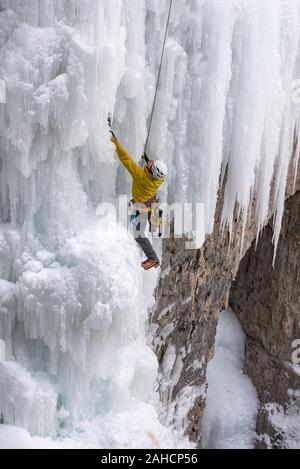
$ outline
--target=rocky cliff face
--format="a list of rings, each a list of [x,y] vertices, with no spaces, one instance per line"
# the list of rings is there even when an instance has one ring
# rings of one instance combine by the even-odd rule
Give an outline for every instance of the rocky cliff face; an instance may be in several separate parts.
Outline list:
[[[236,217],[231,241],[227,233],[221,234],[220,223],[223,195],[221,191],[219,198],[214,231],[207,239],[203,247],[198,251],[186,251],[184,240],[170,239],[165,241],[163,247],[163,255],[162,276],[156,292],[156,308],[151,317],[151,325],[155,332],[153,346],[160,362],[160,389],[162,399],[167,408],[166,415],[167,422],[179,427],[183,425],[190,438],[200,445],[201,435],[201,422],[205,406],[206,388],[206,374],[207,364],[214,353],[214,340],[220,311],[228,306],[231,287],[239,269],[241,261],[247,253],[256,237],[257,229],[254,215],[250,216],[243,238],[242,220]],[[291,167],[287,192],[287,198],[300,189],[299,170],[297,181],[294,187],[294,172]],[[273,208],[270,204],[269,219],[273,216]],[[284,301],[294,301],[287,293]],[[255,199],[252,212],[255,213]],[[266,367],[272,368],[269,362]],[[273,264],[270,259],[270,269]],[[286,327],[290,327],[287,322]]]
[[[230,298],[231,306],[237,314],[247,337],[246,344],[246,352],[245,371],[251,378],[257,390],[261,405],[257,421],[257,432],[262,437],[257,447],[288,447],[292,444],[300,446],[299,424],[298,422],[298,434],[295,427],[297,419],[300,423],[300,368],[292,358],[294,350],[293,345],[294,341],[300,338],[300,194],[298,191],[294,196],[287,200],[275,267],[272,268],[273,251],[272,246],[272,229],[270,224],[264,229],[256,250],[253,244],[240,264],[238,274],[231,291]],[[289,414],[290,422],[287,427],[285,423],[285,414]]]

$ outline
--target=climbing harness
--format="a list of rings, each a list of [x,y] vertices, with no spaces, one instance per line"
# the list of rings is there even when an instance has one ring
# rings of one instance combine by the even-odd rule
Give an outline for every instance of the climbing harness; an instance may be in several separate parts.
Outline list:
[[[138,225],[140,214],[144,213],[148,213],[148,219],[150,226],[150,232],[153,238],[162,237],[162,222],[163,212],[160,208],[160,200],[155,196],[143,204],[141,203],[137,203],[132,199],[129,204],[129,209],[130,221],[131,229]]]
[[[173,0],[170,0],[170,2],[167,21],[165,34],[164,38],[162,51],[158,75],[155,92],[153,104],[151,113],[149,126],[147,136],[144,152],[145,154],[147,151],[147,149],[149,141],[151,130],[153,119],[156,101],[159,87],[162,68],[164,57],[165,50],[169,27],[171,15]]]

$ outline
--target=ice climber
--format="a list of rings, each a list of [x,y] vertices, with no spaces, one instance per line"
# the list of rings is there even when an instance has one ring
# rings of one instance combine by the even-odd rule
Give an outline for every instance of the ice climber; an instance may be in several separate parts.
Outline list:
[[[156,161],[150,160],[145,154],[143,158],[146,164],[144,168],[137,164],[118,140],[112,131],[112,141],[115,145],[117,154],[121,161],[132,177],[133,181],[132,188],[132,193],[133,199],[131,203],[133,210],[132,218],[136,220],[134,235],[136,241],[143,251],[147,258],[141,265],[146,270],[159,267],[160,263],[159,259],[149,240],[145,234],[148,222],[151,230],[154,218],[152,217],[154,209],[157,205],[157,192],[161,185],[165,182],[167,175],[167,167],[165,163],[158,160]]]

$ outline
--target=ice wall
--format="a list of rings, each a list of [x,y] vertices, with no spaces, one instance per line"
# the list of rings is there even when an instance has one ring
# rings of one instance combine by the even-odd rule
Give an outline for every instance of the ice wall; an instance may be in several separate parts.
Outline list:
[[[70,435],[86,447],[136,446],[177,446],[171,433],[160,425],[153,405],[157,364],[155,356],[146,345],[145,329],[148,301],[144,299],[143,277],[139,269],[140,257],[135,243],[124,228],[110,223],[110,216],[96,215],[97,203],[114,201],[116,181],[116,162],[106,123],[108,112],[118,104],[119,114],[137,111],[139,95],[146,102],[134,119],[137,137],[133,137],[133,149],[145,134],[147,101],[142,80],[145,68],[144,5],[141,1],[134,9],[131,1],[28,1],[1,1],[0,24],[0,77],[6,84],[6,102],[0,109],[0,336],[5,342],[5,357],[1,356],[0,373],[0,417],[2,422],[23,427],[33,435],[50,436],[54,438]],[[137,14],[142,27],[135,29],[130,24]],[[125,180],[123,192],[129,186]],[[133,132],[132,122],[127,130]]]
[[[246,223],[249,207],[255,194],[257,202],[258,230],[262,227],[267,217],[270,195],[271,180],[275,177],[275,203],[276,207],[275,238],[277,242],[281,224],[287,172],[293,152],[294,137],[299,125],[299,108],[297,86],[299,74],[299,24],[300,3],[296,0],[267,0],[263,2],[255,0],[235,0],[175,1],[168,44],[151,146],[155,154],[167,155],[171,176],[169,187],[169,196],[171,200],[199,201],[205,204],[206,232],[211,232],[213,228],[215,206],[220,181],[226,180],[223,214],[223,222],[231,231],[234,209],[237,201]],[[147,42],[151,44],[154,26],[150,23]],[[154,10],[158,11],[158,3],[149,2]],[[299,157],[299,147],[296,153],[296,162]],[[156,15],[156,27],[158,31],[158,20]]]
[[[15,423],[43,436],[72,428],[84,419],[132,408],[134,402],[147,402],[156,371],[155,359],[145,344],[146,303],[143,294],[143,279],[138,270],[139,259],[135,244],[122,229],[107,226],[107,219],[97,220],[95,208],[99,202],[112,202],[116,194],[130,192],[130,180],[118,166],[106,127],[107,113],[114,112],[114,129],[137,159],[143,150],[161,50],[168,4],[159,0],[0,0],[0,79],[6,83],[6,103],[0,105],[0,338],[6,341],[8,366],[0,366],[0,384],[3,397],[0,412],[7,423]],[[206,233],[211,232],[220,178],[226,179],[223,221],[231,228],[235,203],[239,203],[245,219],[253,195],[257,198],[258,227],[262,226],[267,215],[271,180],[275,176],[276,240],[280,229],[287,172],[299,123],[299,106],[293,102],[293,84],[298,75],[299,18],[300,6],[298,0],[173,0],[173,11],[149,149],[150,156],[163,158],[169,165],[170,179],[162,194],[171,201],[204,202],[206,215]],[[44,409],[46,413],[41,422],[30,417],[44,412],[35,409]],[[15,401],[6,400],[11,388]],[[33,399],[20,399],[24,393]]]
[[[2,220],[43,232],[52,241],[80,227],[87,200],[95,202],[112,197],[116,186],[119,192],[128,191],[130,186],[122,171],[115,180],[116,167],[113,162],[113,152],[105,129],[107,112],[114,111],[114,128],[131,152],[139,159],[146,138],[147,120],[151,106],[164,32],[168,4],[157,0],[137,1],[33,1],[1,0],[1,76],[7,83],[7,104],[1,107],[1,208]],[[167,160],[170,170],[169,187],[163,190],[170,201],[204,202],[207,232],[212,232],[219,181],[226,176],[223,222],[231,228],[236,201],[246,220],[250,202],[256,196],[258,229],[264,224],[268,211],[271,181],[275,176],[275,240],[280,230],[286,178],[299,120],[297,81],[299,70],[299,2],[295,0],[235,0],[185,1],[173,0],[173,8],[160,89],[150,141],[149,155]],[[71,189],[74,197],[63,197]],[[57,204],[48,203],[56,197]]]

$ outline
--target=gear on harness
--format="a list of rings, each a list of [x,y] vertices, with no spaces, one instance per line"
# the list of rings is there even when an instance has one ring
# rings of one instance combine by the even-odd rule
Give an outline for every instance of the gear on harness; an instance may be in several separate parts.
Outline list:
[[[159,201],[151,205],[150,223],[151,231],[153,237],[162,237],[162,226],[163,212],[160,208]]]
[[[133,229],[139,222],[139,217],[141,213],[148,213],[148,219],[150,227],[150,232],[153,238],[157,238],[162,236],[162,226],[163,212],[160,208],[160,200],[155,196],[144,204],[137,203],[132,199],[129,204],[130,225]]]

